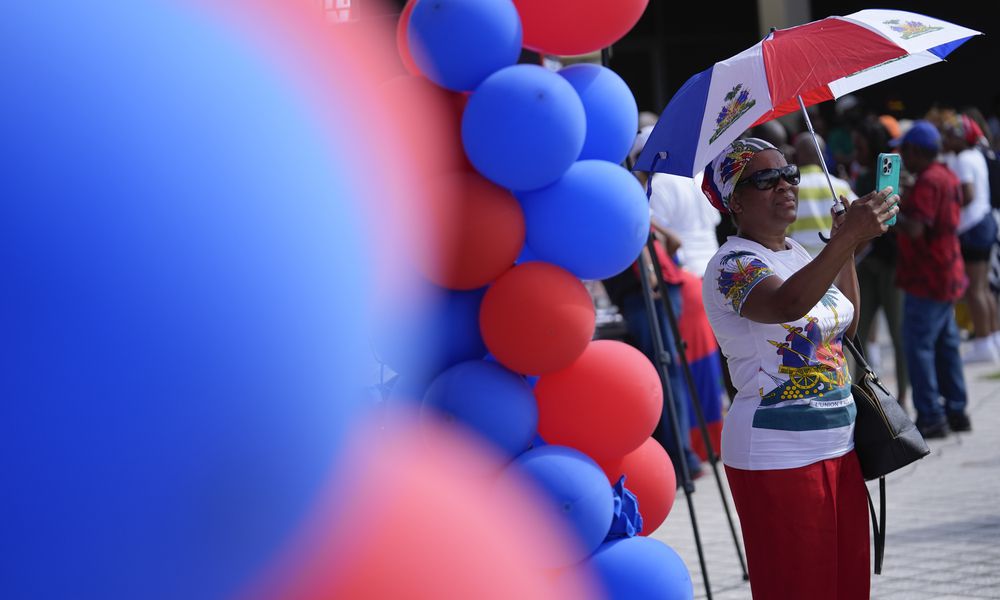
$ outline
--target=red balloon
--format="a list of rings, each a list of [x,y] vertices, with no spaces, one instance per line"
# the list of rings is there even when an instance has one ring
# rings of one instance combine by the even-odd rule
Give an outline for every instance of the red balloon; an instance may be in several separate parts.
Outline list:
[[[409,50],[408,39],[408,29],[410,17],[417,0],[409,0],[403,9],[398,19],[396,33],[396,46],[404,67],[410,74],[419,76],[423,74],[415,62]]]
[[[399,430],[388,433],[365,429],[342,455],[351,459],[331,480],[326,496],[316,503],[317,515],[302,523],[301,536],[294,540],[255,585],[240,596],[252,600],[404,599],[409,597],[556,600],[566,598],[597,600],[601,589],[590,573],[575,571],[556,578],[547,564],[568,564],[580,551],[572,530],[548,512],[547,501],[530,481],[508,477],[498,486],[493,468],[505,462],[479,441],[447,427],[426,423],[430,430]]]
[[[622,342],[607,340],[592,341],[580,357],[565,369],[541,376],[534,389],[539,409],[539,434],[548,443],[573,447],[598,460],[611,460],[624,455],[639,447],[653,432],[661,414],[663,401],[661,384],[655,368],[640,351]]]
[[[523,245],[525,237],[525,221],[520,205],[509,191],[494,184],[473,171],[448,173],[432,182],[427,209],[428,239],[431,245],[428,252],[417,252],[414,257],[421,272],[433,283],[450,289],[469,290],[482,287],[494,280],[513,265]]]
[[[674,503],[677,488],[675,471],[668,455],[659,442],[649,437],[642,445],[618,460],[600,463],[612,486],[625,474],[625,487],[637,496],[639,506],[639,510],[643,520],[643,529],[641,535],[647,536],[656,531],[666,518]]]
[[[480,327],[487,348],[501,364],[518,373],[540,375],[567,367],[582,354],[593,336],[595,325],[595,311],[592,299],[581,281],[565,269],[545,262],[529,262],[517,266],[505,273],[491,285],[483,300],[480,315]]]
[[[609,46],[625,35],[638,21],[648,4],[648,0],[618,0],[611,2],[604,0],[513,0],[522,21],[524,47],[543,53],[558,55],[573,55],[593,52]]]

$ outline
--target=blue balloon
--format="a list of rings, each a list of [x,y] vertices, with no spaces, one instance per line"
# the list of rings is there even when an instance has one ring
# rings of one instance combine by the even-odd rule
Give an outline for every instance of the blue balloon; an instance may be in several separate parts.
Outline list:
[[[600,65],[581,63],[562,68],[558,73],[572,85],[580,97],[586,113],[586,137],[579,159],[592,159],[605,160],[618,164],[624,160],[632,146],[638,129],[638,109],[632,92],[626,83],[617,73]]]
[[[403,376],[396,376],[387,383],[385,402],[391,405],[413,410],[419,409],[424,395],[428,387],[430,382],[415,377]]]
[[[377,324],[376,347],[379,358],[394,371],[415,378],[429,381],[449,367],[464,361],[482,358],[488,353],[479,328],[479,314],[481,303],[487,288],[468,291],[454,291],[427,284],[426,293],[420,294],[418,306],[402,303],[397,314],[386,317]]]
[[[586,136],[586,118],[581,100],[567,80],[541,66],[524,64],[505,68],[488,77],[470,97],[463,114],[462,127],[462,141],[469,160],[482,175],[501,186],[514,190],[532,190],[551,184],[561,177],[579,156]]]
[[[459,422],[490,442],[506,456],[513,458],[528,448],[537,431],[538,414],[536,402],[530,388],[521,376],[510,371],[498,364],[483,360],[463,362],[448,369],[432,382],[424,397],[424,407],[433,410],[446,419]]]
[[[526,474],[543,489],[551,500],[556,511],[565,518],[569,528],[576,533],[579,544],[575,559],[582,559],[598,548],[608,533],[613,518],[614,504],[613,491],[603,471],[591,458],[575,449],[556,445],[542,445],[523,453],[509,468]]]
[[[576,162],[559,181],[543,189],[517,194],[525,214],[527,242],[538,260],[548,261],[568,270],[581,279],[590,280],[608,278],[621,272],[637,259],[649,233],[649,216],[647,199],[638,181],[624,168],[606,161],[587,160]]]
[[[515,264],[519,264],[527,262],[537,261],[538,260],[530,248],[526,243],[522,248],[522,249],[519,255],[515,261]]]
[[[432,81],[441,86],[456,91],[471,91],[497,70],[516,64],[521,53],[522,31],[520,19],[514,4],[509,0],[418,0],[412,11],[407,32],[410,52],[419,69]]]
[[[331,468],[355,409],[368,354],[364,326],[366,278],[359,215],[347,198],[360,200],[361,177],[338,167],[353,149],[326,136],[317,116],[303,112],[305,101],[254,45],[191,8],[153,0],[93,0],[83,3],[22,2],[5,6],[0,68],[6,91],[0,97],[4,182],[0,236],[0,398],[0,469],[3,473],[0,585],[4,598],[109,600],[214,599],[236,596],[285,547],[333,476]]]
[[[592,570],[601,581],[609,598],[613,600],[691,600],[693,596],[693,587],[689,571],[683,561],[672,548],[657,540],[646,537],[630,537],[603,543],[584,565]]]

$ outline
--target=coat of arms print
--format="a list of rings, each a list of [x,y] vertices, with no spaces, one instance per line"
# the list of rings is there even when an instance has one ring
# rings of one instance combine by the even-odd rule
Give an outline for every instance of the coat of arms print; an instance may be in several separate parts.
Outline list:
[[[731,91],[724,98],[725,103],[722,108],[716,120],[716,129],[708,143],[712,143],[722,134],[737,120],[746,112],[755,105],[756,101],[750,98],[750,94],[749,89],[744,89],[742,82],[733,87]]]
[[[901,34],[902,39],[908,40],[918,36],[936,31],[942,30],[942,27],[936,27],[925,25],[918,21],[908,21],[902,22],[898,19],[885,21],[884,24],[889,25],[892,30]]]

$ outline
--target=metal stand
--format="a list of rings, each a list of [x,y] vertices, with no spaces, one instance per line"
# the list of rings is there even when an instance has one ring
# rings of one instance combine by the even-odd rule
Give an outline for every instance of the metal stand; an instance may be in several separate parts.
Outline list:
[[[663,392],[664,401],[677,447],[677,453],[684,491],[688,507],[707,598],[712,599],[711,589],[707,571],[702,543],[698,527],[692,496],[694,487],[685,458],[680,426],[672,390],[670,385],[668,367],[672,359],[665,347],[656,310],[653,290],[650,280],[649,269],[652,265],[644,252],[640,257],[639,271],[643,292],[643,298],[652,335],[656,367],[659,375]]]
[[[726,519],[743,575],[743,581],[749,581],[750,577],[736,528],[719,471],[719,461],[705,422],[705,414],[701,407],[701,400],[687,357],[684,340],[681,336],[673,306],[666,294],[660,293],[660,299],[667,316],[688,391],[708,457],[719,493]],[[653,331],[653,341],[657,346],[658,368],[665,374],[673,355],[663,353],[663,340],[659,327],[658,318],[652,305],[653,297],[652,289],[647,287],[647,282],[643,280],[643,292],[648,298],[646,309],[649,314],[651,326],[655,321],[656,327]],[[690,478],[686,462],[682,460],[681,471],[691,513],[691,521],[695,535],[695,542],[698,547],[698,557],[702,564],[702,573],[705,579],[706,594],[710,600],[712,595],[710,590],[693,509],[690,504],[690,492],[694,492],[694,484]],[[647,252],[639,257],[642,263],[649,259],[659,290],[666,290],[662,267],[654,245],[652,232],[646,240]],[[646,199],[649,200],[653,192],[653,175],[656,171],[656,165],[664,155],[660,153],[655,156],[646,180]],[[678,445],[677,455],[683,458],[684,454],[678,424],[673,422],[675,436]],[[669,382],[664,378],[665,394],[669,393]],[[640,274],[645,275],[646,264],[640,264]],[[672,421],[677,420],[671,415]]]
[[[736,552],[741,568],[744,581],[749,581],[749,576],[743,552],[739,541],[729,505],[718,468],[719,458],[715,452],[709,434],[697,387],[694,382],[693,374],[686,356],[686,344],[681,336],[672,304],[666,296],[661,293],[661,301],[665,308],[674,338],[677,342],[677,350],[684,376],[701,433],[710,465],[714,475]],[[659,290],[665,290],[665,283],[663,279],[661,265],[655,251],[652,234],[646,242]]]
[[[711,587],[692,497],[694,486],[685,458],[680,425],[671,387],[668,368],[673,359],[666,350],[655,305],[655,297],[648,270],[652,266],[661,295],[676,345],[709,460],[711,464],[743,574],[743,581],[750,581],[747,568],[718,470],[718,459],[712,445],[697,391],[679,332],[675,313],[667,295],[660,264],[655,251],[652,231],[647,239],[648,256],[640,252],[639,271],[645,305],[654,348],[655,362],[660,379],[671,428],[673,432],[680,464],[682,483],[689,512],[707,599],[712,600]],[[655,157],[647,179],[646,188],[647,201],[651,195],[651,182],[656,163],[664,156],[662,152]],[[607,67],[611,56],[611,47],[601,50],[601,65]],[[632,164],[626,166],[630,172]]]
[[[664,307],[673,336],[677,343],[677,351],[710,464],[712,468],[742,571],[744,581],[750,581],[744,557],[718,468],[718,458],[711,442],[700,400],[677,323],[677,317],[667,295],[660,262],[655,251],[653,233],[647,238],[646,248],[647,252],[640,255],[639,273],[653,342],[657,369],[660,376],[669,418],[676,442],[683,487],[687,501],[707,598],[711,600],[712,596],[700,535],[691,495],[694,491],[694,486],[685,460],[681,430],[669,380],[668,367],[674,358],[666,350],[655,305],[655,296],[649,274],[650,270],[655,274],[657,287],[661,290],[660,299]],[[651,195],[651,183],[656,164],[662,157],[657,154],[647,178],[646,187],[647,200]]]

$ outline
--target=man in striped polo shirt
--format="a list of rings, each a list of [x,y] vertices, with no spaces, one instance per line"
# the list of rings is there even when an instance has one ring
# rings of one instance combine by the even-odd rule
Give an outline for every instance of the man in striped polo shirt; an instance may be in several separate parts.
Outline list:
[[[810,134],[802,132],[795,140],[795,161],[799,166],[801,177],[798,187],[799,201],[796,221],[788,228],[788,235],[803,246],[814,258],[825,246],[817,234],[821,232],[828,234],[833,221],[830,212],[833,201],[831,197],[830,188],[822,169],[817,151]],[[834,189],[838,195],[843,195],[852,201],[857,197],[851,189],[849,183],[831,175]],[[825,150],[825,143],[821,137],[817,136],[820,147]]]

